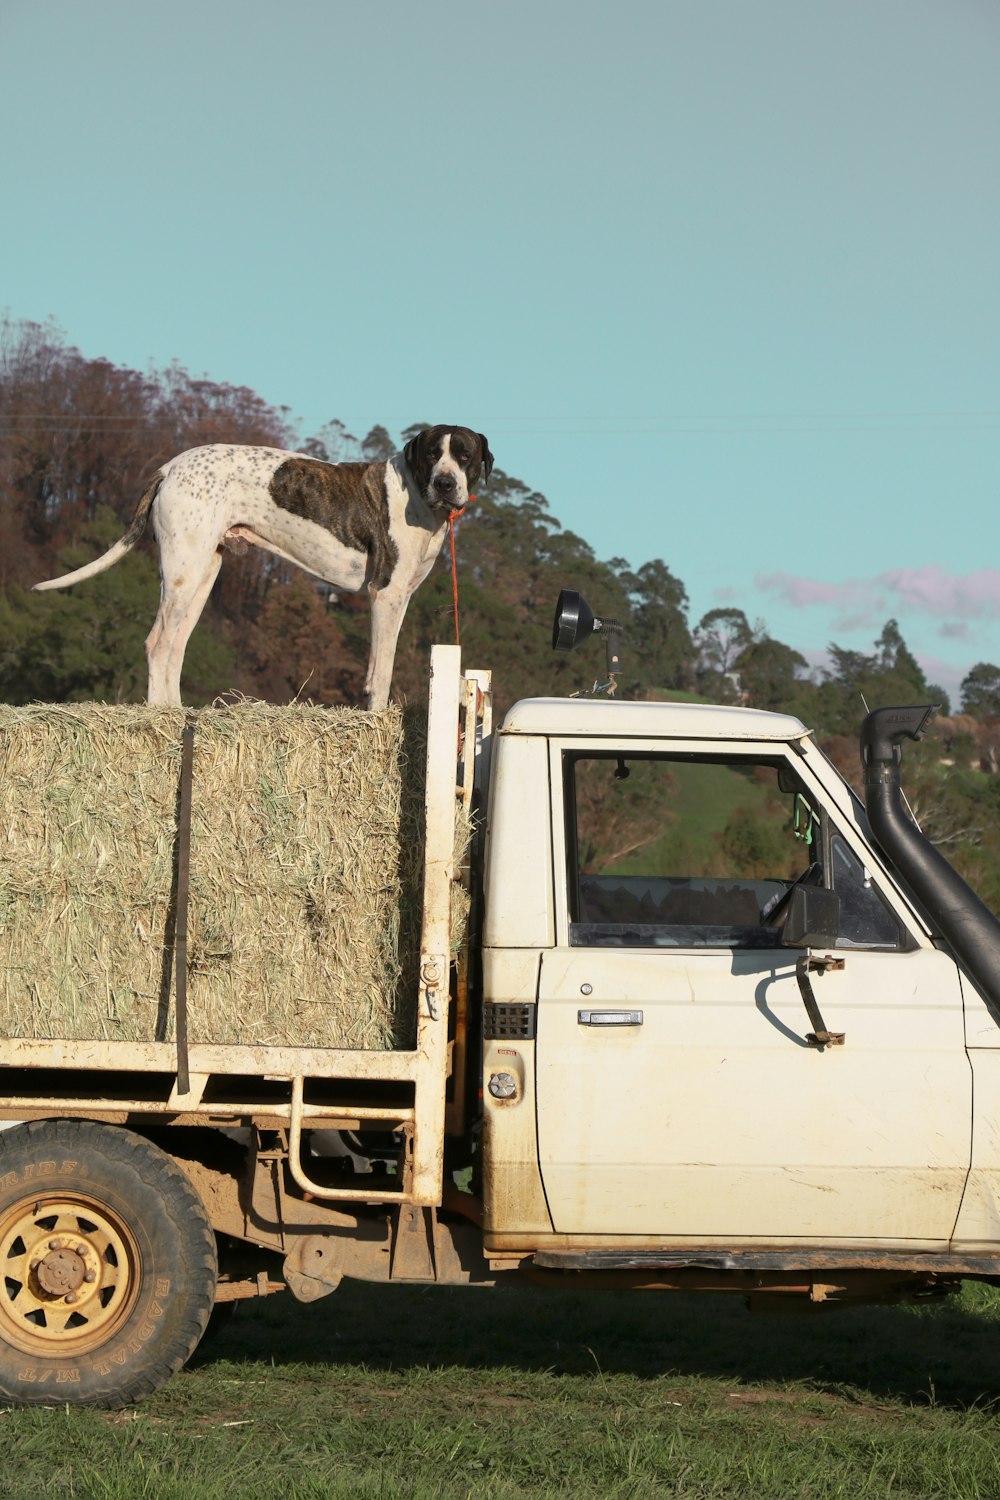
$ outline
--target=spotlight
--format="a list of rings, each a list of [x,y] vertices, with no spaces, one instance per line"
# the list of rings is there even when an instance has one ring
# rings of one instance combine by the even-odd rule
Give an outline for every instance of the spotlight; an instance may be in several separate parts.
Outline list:
[[[576,591],[563,588],[558,598],[553,626],[552,645],[555,651],[568,652],[597,632],[605,637],[609,693],[614,693],[616,675],[621,671],[620,650],[623,633],[620,623],[616,620],[596,617],[584,598]]]

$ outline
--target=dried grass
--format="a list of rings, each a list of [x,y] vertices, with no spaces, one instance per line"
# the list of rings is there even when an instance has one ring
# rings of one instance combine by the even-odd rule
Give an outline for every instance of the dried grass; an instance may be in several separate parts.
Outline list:
[[[195,719],[188,983],[189,1035],[192,1042],[279,1044],[377,1049],[413,1045],[422,866],[423,725],[416,716],[248,703],[200,710]],[[184,710],[88,704],[0,708],[0,1034],[9,1037],[164,1041],[174,1034],[172,974],[177,806]]]

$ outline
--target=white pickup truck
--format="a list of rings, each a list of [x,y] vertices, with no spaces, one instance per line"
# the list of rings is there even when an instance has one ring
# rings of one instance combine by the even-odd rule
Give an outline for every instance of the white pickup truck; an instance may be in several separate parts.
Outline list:
[[[11,1401],[121,1405],[154,1390],[189,1358],[216,1304],[285,1290],[306,1302],[333,1291],[342,1278],[487,1287],[515,1275],[546,1285],[741,1291],[752,1303],[790,1295],[816,1303],[939,1294],[964,1277],[1000,1281],[1000,925],[917,831],[900,800],[900,742],[921,732],[926,710],[878,710],[863,726],[867,811],[797,719],[747,708],[585,699],[522,700],[492,733],[488,674],[462,673],[457,647],[434,648],[428,731],[425,888],[417,1042],[411,1051],[20,1040],[0,1041],[0,1120],[22,1122],[0,1133],[0,1396]],[[469,937],[457,963],[450,952],[451,883],[460,878],[473,895]],[[471,806],[481,828],[466,869],[453,868],[455,798]]]

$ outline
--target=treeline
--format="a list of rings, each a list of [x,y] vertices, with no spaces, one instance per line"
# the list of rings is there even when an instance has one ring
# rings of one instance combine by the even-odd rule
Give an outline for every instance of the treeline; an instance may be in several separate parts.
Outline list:
[[[865,704],[939,701],[943,709],[933,738],[910,757],[912,796],[923,824],[996,907],[1000,902],[1000,667],[980,662],[963,681],[957,715],[940,689],[928,682],[892,619],[865,653],[830,644],[828,668],[811,674],[803,657],[737,608],[714,609],[692,625],[686,589],[665,561],[599,560],[586,540],[559,524],[544,496],[504,470],[501,463],[456,528],[462,645],[465,660],[493,667],[500,711],[515,697],[587,688],[604,671],[601,647],[561,657],[551,651],[552,614],[561,587],[577,588],[599,613],[622,622],[626,644],[619,692],[630,697],[688,694],[794,713],[816,729],[845,774],[857,780],[856,732]],[[223,441],[293,448],[325,459],[386,458],[421,422],[394,436],[380,426],[357,438],[336,421],[305,437],[286,408],[274,408],[248,389],[196,378],[177,365],[143,373],[85,357],[66,342],[56,327],[6,319],[0,330],[0,701],[142,700],[146,676],[143,645],[158,599],[157,565],[151,536],[123,564],[67,593],[30,594],[30,584],[80,565],[120,536],[149,475],[165,460],[193,445]],[[229,556],[186,655],[185,695],[192,704],[208,701],[228,690],[275,701],[360,702],[368,652],[368,602],[327,589],[281,561],[252,548],[242,557]],[[400,640],[394,681],[397,693],[413,701],[423,695],[430,644],[455,638],[448,548],[411,605]]]

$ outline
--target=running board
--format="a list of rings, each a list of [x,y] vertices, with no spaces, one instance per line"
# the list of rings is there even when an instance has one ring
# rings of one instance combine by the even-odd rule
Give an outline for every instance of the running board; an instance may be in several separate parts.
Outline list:
[[[952,1276],[1000,1276],[1000,1257],[959,1255],[932,1252],[886,1253],[875,1250],[826,1250],[783,1248],[763,1251],[693,1250],[664,1251],[656,1250],[594,1250],[578,1252],[536,1251],[528,1263],[540,1269],[576,1272],[622,1271],[643,1273],[684,1270],[713,1271],[880,1271]]]

